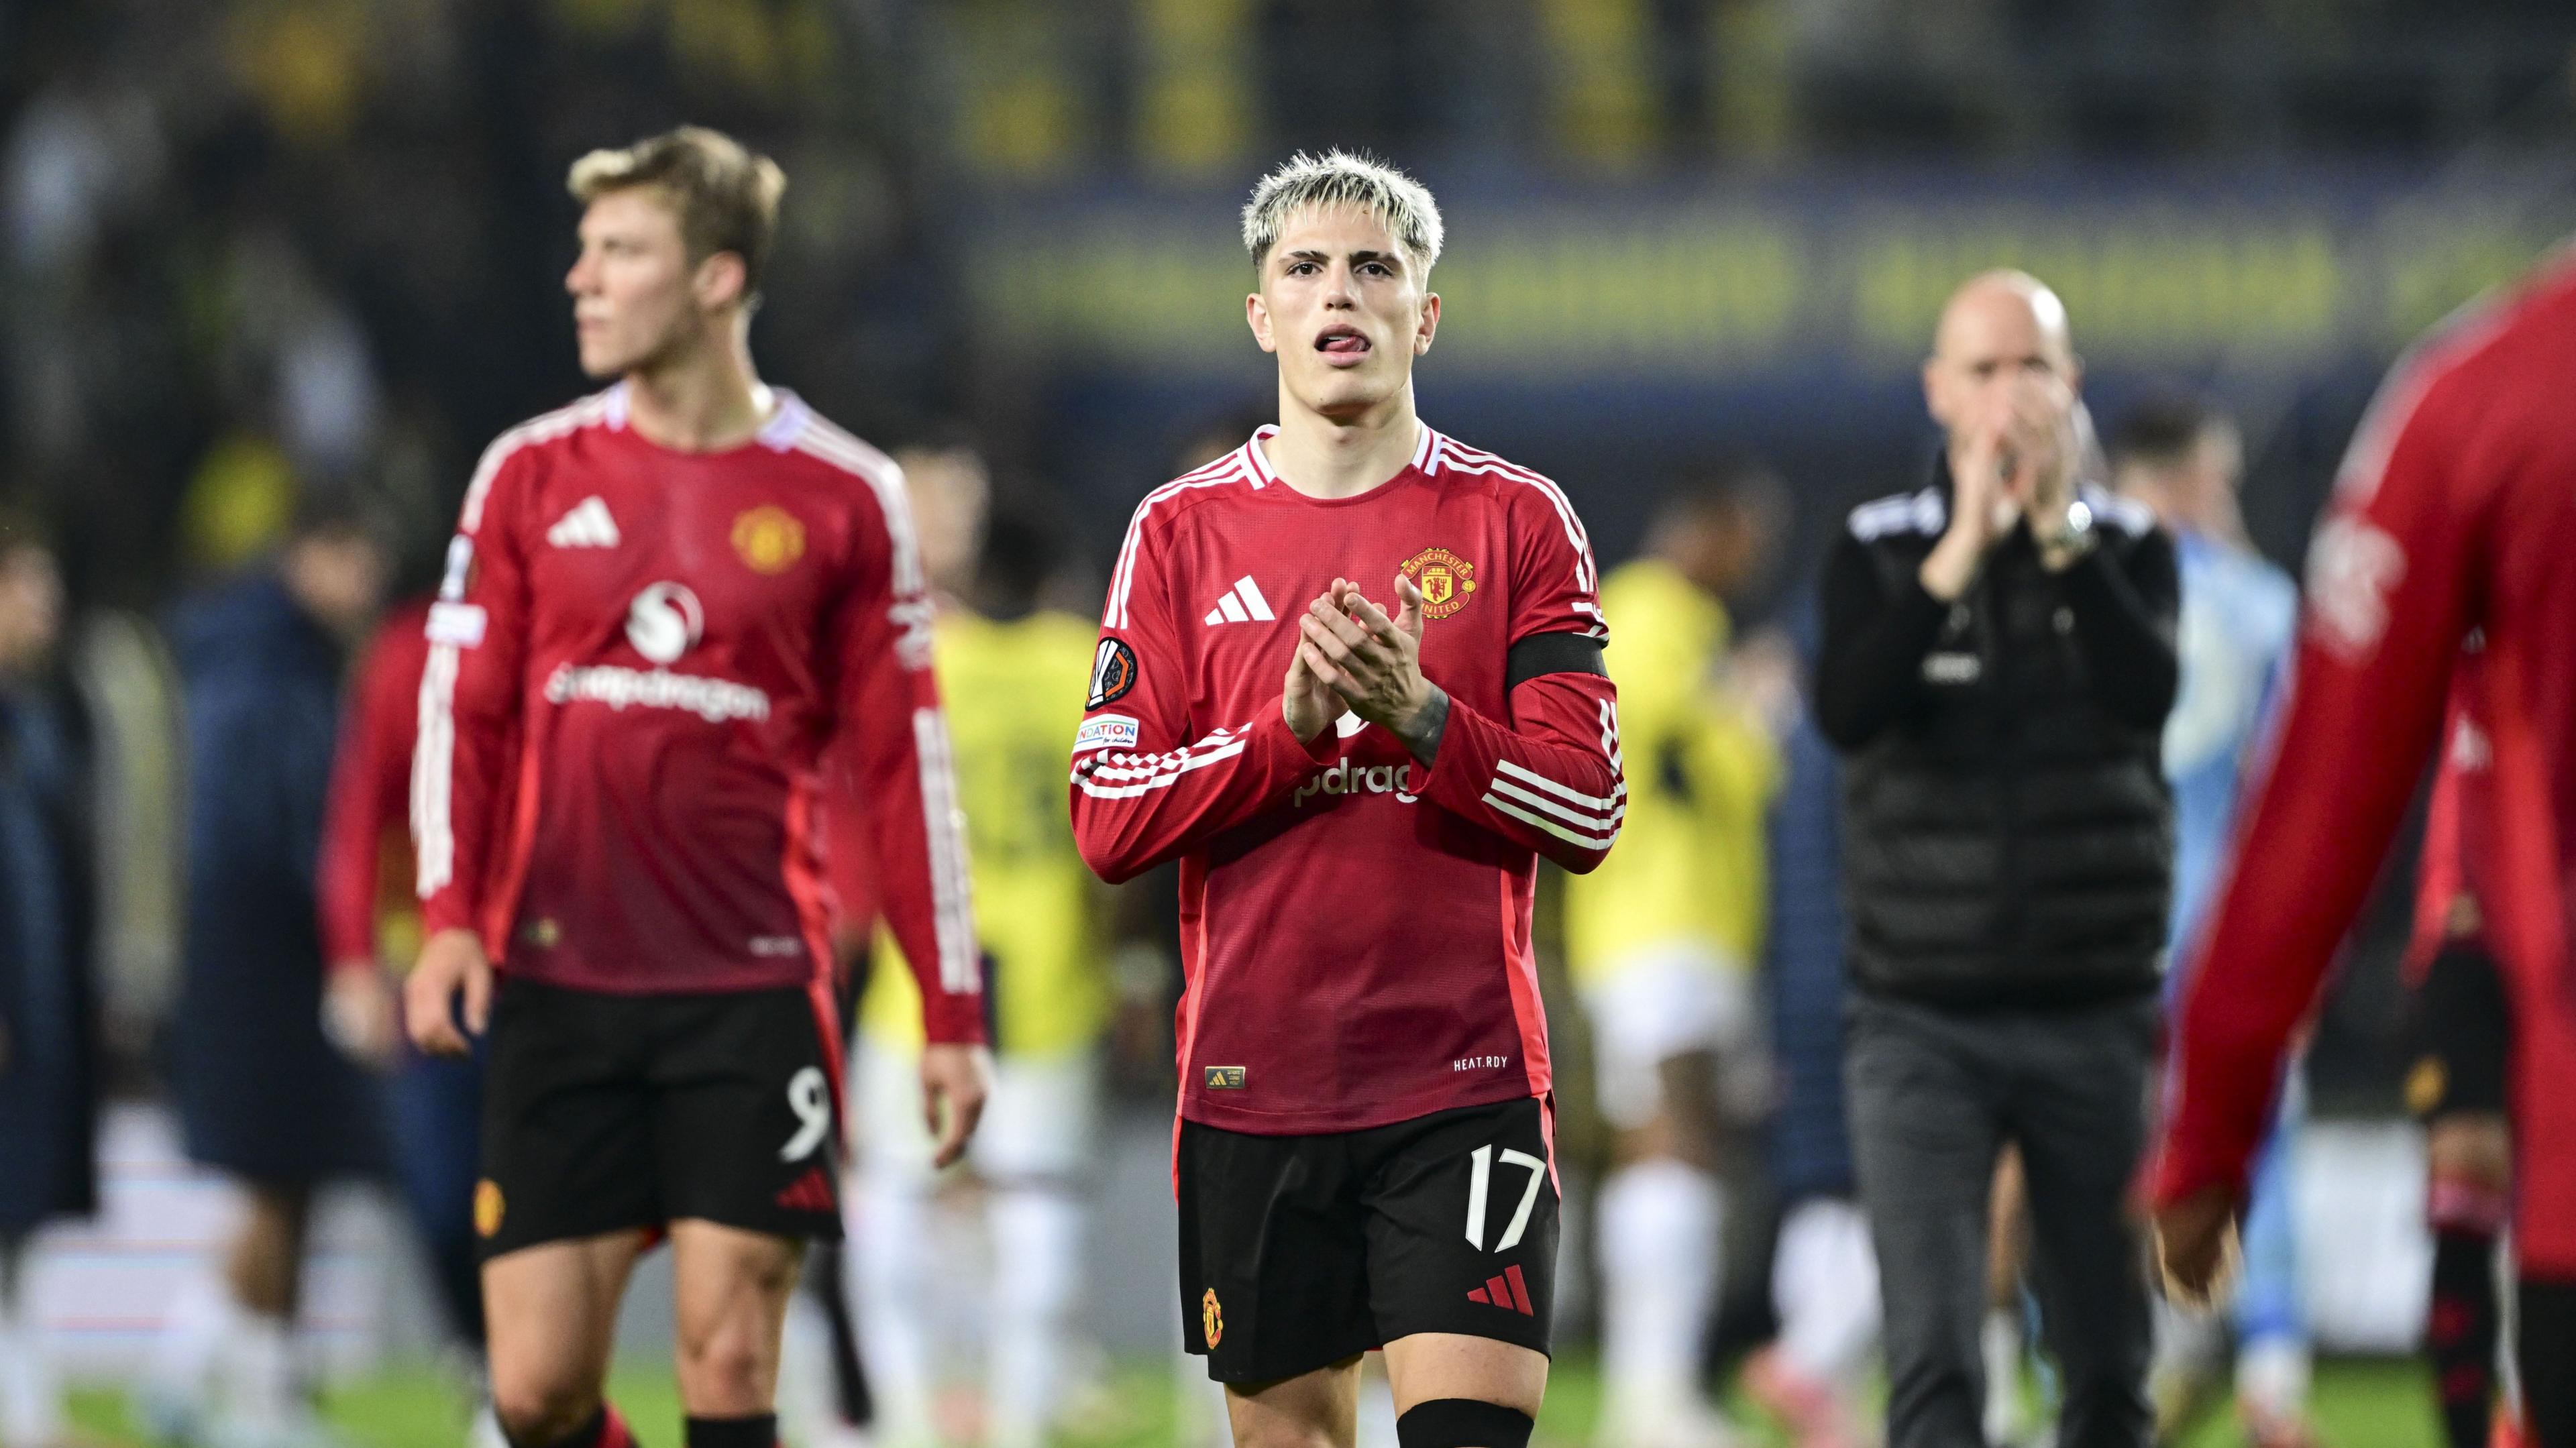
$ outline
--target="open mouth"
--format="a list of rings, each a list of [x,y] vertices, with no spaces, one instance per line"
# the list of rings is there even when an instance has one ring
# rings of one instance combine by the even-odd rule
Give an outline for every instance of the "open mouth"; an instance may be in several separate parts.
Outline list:
[[[1317,350],[1330,356],[1355,357],[1362,356],[1371,350],[1371,342],[1357,329],[1347,324],[1336,324],[1326,328],[1318,335],[1315,344]]]

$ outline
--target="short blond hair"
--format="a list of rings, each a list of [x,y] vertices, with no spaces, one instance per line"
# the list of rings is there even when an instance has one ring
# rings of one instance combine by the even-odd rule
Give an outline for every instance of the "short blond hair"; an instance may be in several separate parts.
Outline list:
[[[1259,271],[1289,216],[1309,208],[1351,207],[1384,224],[1401,248],[1426,276],[1441,254],[1445,229],[1436,203],[1424,185],[1389,164],[1336,149],[1319,156],[1299,151],[1256,185],[1242,212],[1242,240]]]
[[[679,217],[683,239],[693,262],[730,250],[745,262],[745,300],[757,295],[774,237],[786,177],[774,161],[725,134],[706,127],[684,126],[621,148],[593,150],[572,164],[566,180],[571,195],[585,206],[613,191],[649,187],[662,193]]]

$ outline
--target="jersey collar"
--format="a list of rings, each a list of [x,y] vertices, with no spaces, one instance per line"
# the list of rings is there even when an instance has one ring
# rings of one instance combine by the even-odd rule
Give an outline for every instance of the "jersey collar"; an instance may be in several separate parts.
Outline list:
[[[1260,425],[1242,449],[1252,487],[1259,489],[1279,480],[1267,459],[1262,444],[1279,433],[1280,427],[1276,423]],[[1445,439],[1426,423],[1417,422],[1419,437],[1408,466],[1427,477],[1436,475]]]
[[[753,441],[773,451],[784,452],[792,448],[801,434],[810,415],[810,409],[792,389],[772,385],[770,389],[775,405],[770,416],[754,434]],[[605,394],[603,420],[611,430],[624,430],[629,423],[630,397],[628,381],[621,379],[610,387]]]

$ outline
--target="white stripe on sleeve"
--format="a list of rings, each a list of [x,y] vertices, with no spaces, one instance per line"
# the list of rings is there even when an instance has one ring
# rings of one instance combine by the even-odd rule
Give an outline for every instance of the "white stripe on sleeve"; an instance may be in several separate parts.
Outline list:
[[[1573,789],[1506,759],[1496,760],[1497,775],[1508,775],[1564,800],[1605,813],[1621,805],[1626,795],[1624,780],[1615,786],[1612,796],[1605,798],[1592,796]]]
[[[453,880],[455,845],[452,812],[455,731],[452,707],[461,651],[453,644],[432,644],[419,691],[416,746],[411,781],[411,821],[416,857],[416,889],[420,898],[428,898]]]
[[[1583,848],[1607,851],[1615,841],[1617,830],[1613,826],[1607,836],[1596,836],[1580,833],[1539,815],[1531,813],[1489,792],[1482,797],[1483,803],[1501,813],[1521,820],[1530,825]]]
[[[1519,787],[1498,776],[1488,786],[1492,792],[1515,800],[1578,827],[1615,831],[1624,819],[1624,804],[1606,814],[1598,814],[1570,807]]]
[[[936,708],[925,707],[914,710],[913,725],[933,892],[934,920],[942,989],[955,996],[980,993],[980,975],[972,922],[968,867],[959,808],[955,797],[952,751],[942,715]]]

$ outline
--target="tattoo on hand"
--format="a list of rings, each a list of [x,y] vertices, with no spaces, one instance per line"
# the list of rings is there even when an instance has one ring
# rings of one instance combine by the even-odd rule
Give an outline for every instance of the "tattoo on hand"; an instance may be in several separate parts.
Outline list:
[[[1435,760],[1444,732],[1450,704],[1449,696],[1436,685],[1432,685],[1426,702],[1404,735],[1404,740],[1415,757],[1427,766]]]

